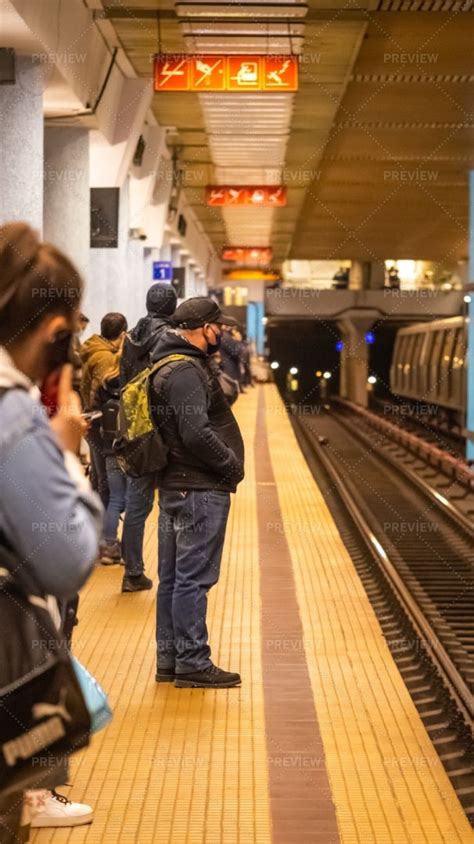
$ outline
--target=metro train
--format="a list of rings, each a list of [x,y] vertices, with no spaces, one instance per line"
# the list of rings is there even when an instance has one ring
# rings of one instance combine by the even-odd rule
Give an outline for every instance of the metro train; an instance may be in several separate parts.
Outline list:
[[[465,317],[460,316],[426,323],[419,323],[400,329],[397,333],[390,372],[390,386],[393,394],[446,409],[446,416],[458,425],[463,426],[466,403],[466,366],[467,322]]]

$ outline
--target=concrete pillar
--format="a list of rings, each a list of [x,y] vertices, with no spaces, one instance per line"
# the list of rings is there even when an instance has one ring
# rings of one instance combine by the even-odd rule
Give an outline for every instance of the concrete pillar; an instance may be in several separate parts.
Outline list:
[[[193,290],[193,276],[192,269],[189,264],[189,254],[183,254],[182,249],[180,252],[180,264],[181,268],[184,268],[185,283],[184,292],[184,297],[185,299],[189,298],[194,295]]]
[[[203,296],[208,296],[208,291],[205,276],[202,272],[198,272],[196,276],[196,295]]]
[[[44,138],[44,237],[69,255],[85,279],[89,283],[90,222],[89,151],[89,133],[87,129],[77,128],[46,127]]]
[[[144,247],[144,285],[146,290],[154,282],[153,275],[153,262],[161,260],[160,249],[153,247]]]
[[[370,263],[370,267],[368,275],[368,281],[367,285],[368,289],[378,290],[383,289],[384,285],[385,277],[385,266],[383,261],[375,261]]]
[[[0,225],[13,221],[26,221],[41,233],[43,225],[43,89],[42,68],[29,57],[16,55],[16,83],[12,85],[0,85],[0,149],[2,159],[0,169]]]
[[[186,274],[186,297],[197,296],[196,283],[196,272],[194,262],[191,262],[189,257],[187,261]]]
[[[170,242],[170,236],[169,232],[164,232],[162,244],[160,250],[160,260],[165,261],[172,261],[172,250]]]
[[[373,323],[372,319],[345,319],[338,322],[344,344],[341,354],[340,387],[340,396],[356,403],[367,408],[368,402],[367,380],[368,376],[368,346],[365,339],[365,335]]]
[[[467,408],[467,418],[466,423],[467,435],[466,456],[468,460],[474,460],[474,170],[470,172],[469,225],[469,279],[470,301],[468,304],[468,313],[469,319],[467,329],[468,338],[466,358],[467,372],[466,398]]]
[[[181,259],[180,247],[179,244],[171,244],[171,250],[170,259],[174,267],[179,267],[183,266]]]
[[[367,288],[368,286],[370,269],[370,263],[357,260],[353,260],[351,265],[349,283],[349,288],[358,290]]]

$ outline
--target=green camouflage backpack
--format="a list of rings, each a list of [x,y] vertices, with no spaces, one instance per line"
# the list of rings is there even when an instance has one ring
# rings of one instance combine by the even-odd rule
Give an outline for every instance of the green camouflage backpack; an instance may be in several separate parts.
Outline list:
[[[118,417],[118,432],[113,444],[114,453],[122,470],[131,477],[139,477],[154,472],[158,472],[166,466],[168,449],[153,419],[150,403],[150,381],[159,369],[172,362],[186,360],[194,361],[193,357],[183,354],[171,354],[141,372],[121,389]]]

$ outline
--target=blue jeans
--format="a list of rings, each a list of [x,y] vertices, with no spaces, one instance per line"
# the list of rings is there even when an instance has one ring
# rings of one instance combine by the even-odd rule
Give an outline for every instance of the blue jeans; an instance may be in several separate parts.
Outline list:
[[[106,458],[104,452],[104,446],[100,430],[100,419],[92,422],[86,438],[90,449],[91,465],[91,486],[98,492],[105,510],[107,508],[109,495],[106,466]]]
[[[179,675],[207,669],[211,663],[206,622],[207,592],[218,581],[223,547],[230,504],[230,493],[215,491],[190,490],[181,492],[160,492],[159,539],[158,571],[159,581],[157,600],[157,659],[159,668],[174,668]]]
[[[125,565],[127,575],[134,576],[142,574],[144,570],[143,549],[145,522],[153,507],[154,497],[157,484],[156,475],[152,473],[138,478],[128,478],[128,496],[122,536],[122,555]]]
[[[107,480],[109,491],[109,499],[104,520],[104,537],[106,541],[113,541],[117,539],[117,535],[119,520],[122,513],[126,510],[127,500],[127,477],[120,467],[114,456],[106,456],[106,466]]]

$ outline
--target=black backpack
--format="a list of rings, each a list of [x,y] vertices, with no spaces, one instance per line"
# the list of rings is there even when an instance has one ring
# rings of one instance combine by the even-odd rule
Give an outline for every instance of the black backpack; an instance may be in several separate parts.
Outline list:
[[[102,406],[101,433],[104,444],[107,448],[112,448],[113,443],[117,435],[118,425],[118,417],[120,406],[120,399],[111,398]]]

